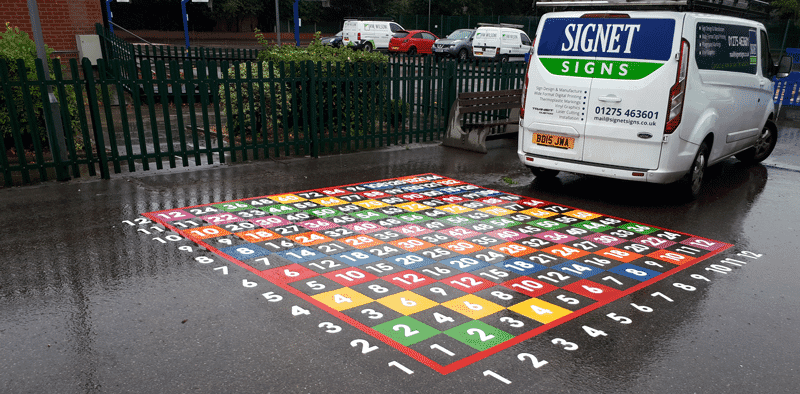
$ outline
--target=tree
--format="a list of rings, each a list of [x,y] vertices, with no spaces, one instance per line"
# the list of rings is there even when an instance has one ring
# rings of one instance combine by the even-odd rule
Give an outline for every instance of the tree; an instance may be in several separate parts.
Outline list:
[[[236,31],[239,31],[243,20],[249,17],[257,17],[264,9],[265,4],[264,0],[218,0],[214,2],[214,14],[222,18],[236,21]]]
[[[800,2],[797,0],[776,0],[769,3],[780,16],[790,16],[796,23],[800,21]]]

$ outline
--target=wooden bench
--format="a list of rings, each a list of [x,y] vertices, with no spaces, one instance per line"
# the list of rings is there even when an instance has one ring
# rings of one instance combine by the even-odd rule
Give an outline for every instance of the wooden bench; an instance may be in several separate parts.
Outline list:
[[[443,140],[443,145],[484,153],[488,152],[485,143],[487,135],[503,134],[509,125],[519,125],[519,110],[521,106],[522,89],[507,90],[482,92],[459,93],[457,99],[451,108],[447,133]],[[491,120],[474,123],[463,123],[462,119],[464,114],[481,113],[500,110],[511,110],[508,118]]]

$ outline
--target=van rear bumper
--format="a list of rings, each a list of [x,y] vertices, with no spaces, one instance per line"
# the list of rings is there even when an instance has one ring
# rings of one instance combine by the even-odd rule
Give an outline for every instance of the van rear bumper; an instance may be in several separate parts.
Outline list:
[[[602,165],[548,157],[544,156],[531,154],[518,150],[518,156],[522,163],[529,167],[535,167],[597,176],[649,183],[668,184],[679,180],[685,175],[686,171],[650,170],[624,167],[606,166]]]

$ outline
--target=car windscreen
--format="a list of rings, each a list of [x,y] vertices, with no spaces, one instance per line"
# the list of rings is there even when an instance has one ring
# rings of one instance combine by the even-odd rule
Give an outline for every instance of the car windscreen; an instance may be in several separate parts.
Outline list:
[[[402,38],[406,37],[409,33],[408,31],[398,31],[397,33],[393,34],[393,37],[396,38]]]
[[[447,39],[454,40],[460,40],[467,39],[472,36],[473,31],[471,30],[457,30],[447,36]]]

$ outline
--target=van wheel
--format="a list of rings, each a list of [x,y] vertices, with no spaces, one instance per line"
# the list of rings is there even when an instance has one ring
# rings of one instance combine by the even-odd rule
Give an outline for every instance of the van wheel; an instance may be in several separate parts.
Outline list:
[[[777,142],[777,126],[769,120],[765,125],[758,137],[753,147],[746,150],[735,155],[740,161],[751,164],[759,163],[767,158],[771,154],[775,147]]]
[[[464,61],[467,60],[468,56],[467,51],[466,49],[462,49],[458,52],[457,57],[460,61]]]
[[[559,170],[541,168],[537,167],[530,167],[530,169],[534,176],[542,178],[552,178],[556,177],[559,172]]]
[[[700,146],[696,155],[688,172],[680,182],[679,180],[679,192],[687,198],[691,200],[695,199],[700,193],[702,187],[703,181],[707,166],[707,160],[709,152],[708,146],[706,142],[703,142]]]
[[[499,60],[501,63],[505,63],[509,62],[509,56],[507,55],[502,55]]]
[[[417,52],[415,47],[410,47],[407,52],[408,57],[409,56],[413,56],[416,55],[416,51]]]
[[[371,42],[366,42],[368,43],[365,43],[363,50],[367,52],[371,52],[373,51],[373,47]]]

